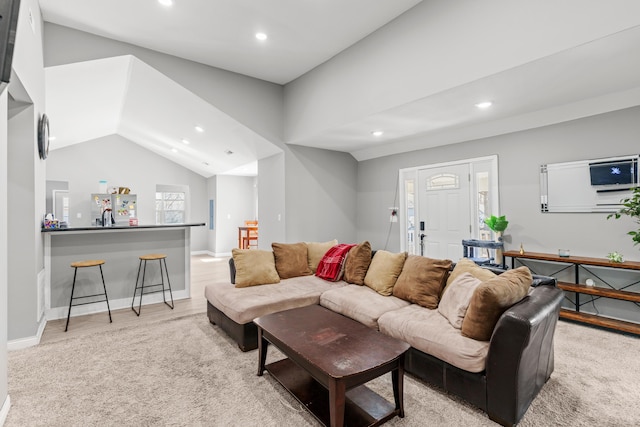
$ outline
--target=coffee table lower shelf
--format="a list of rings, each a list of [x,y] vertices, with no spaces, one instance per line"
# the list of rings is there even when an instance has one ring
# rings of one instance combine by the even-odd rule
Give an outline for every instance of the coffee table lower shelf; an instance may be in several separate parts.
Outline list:
[[[320,422],[326,426],[330,425],[329,391],[319,383],[306,371],[288,358],[265,365],[266,370],[286,389]],[[365,386],[361,385],[348,390],[346,394],[345,415],[345,426],[378,426],[399,414],[394,405]]]

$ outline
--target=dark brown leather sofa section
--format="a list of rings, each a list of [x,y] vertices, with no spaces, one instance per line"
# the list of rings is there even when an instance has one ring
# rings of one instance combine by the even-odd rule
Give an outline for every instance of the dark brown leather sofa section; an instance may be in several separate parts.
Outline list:
[[[504,312],[497,324],[491,337],[485,372],[473,373],[463,370],[425,353],[410,347],[405,359],[405,371],[421,380],[439,387],[463,399],[485,411],[492,420],[504,426],[512,426],[518,423],[554,370],[554,356],[553,341],[563,295],[554,278],[534,275],[533,289],[527,297]],[[233,321],[208,302],[208,315],[210,322],[218,325],[237,343],[241,350],[246,351],[257,348],[257,328],[252,322],[242,325]],[[235,283],[235,270],[232,259],[229,260],[231,282]],[[491,269],[498,274],[503,270]]]

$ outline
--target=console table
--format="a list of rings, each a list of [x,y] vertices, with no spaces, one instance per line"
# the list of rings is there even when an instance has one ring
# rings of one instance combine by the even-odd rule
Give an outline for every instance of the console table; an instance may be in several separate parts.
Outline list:
[[[640,273],[640,262],[628,261],[620,263],[615,263],[603,258],[595,258],[574,256],[564,257],[553,254],[526,252],[522,254],[517,251],[506,251],[503,256],[511,258],[511,265],[513,269],[517,260],[521,265],[526,265],[525,260],[545,261],[563,264],[554,274],[573,268],[574,276],[574,282],[568,282],[558,281],[558,287],[566,291],[575,293],[575,301],[570,301],[576,309],[561,309],[560,318],[567,319],[602,327],[640,335],[640,324],[595,314],[585,313],[580,311],[581,306],[601,298],[609,298],[632,302],[640,307],[640,292],[626,290],[640,283],[640,278],[623,286],[615,287],[598,276],[588,267],[601,267],[633,271]],[[590,286],[580,283],[580,271],[585,271],[597,278],[606,286]],[[592,296],[589,301],[580,303],[580,294],[586,294]]]

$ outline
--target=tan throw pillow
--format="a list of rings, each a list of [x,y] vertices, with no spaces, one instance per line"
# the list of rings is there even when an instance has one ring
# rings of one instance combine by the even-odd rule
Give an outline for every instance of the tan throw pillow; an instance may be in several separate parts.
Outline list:
[[[236,271],[235,282],[235,287],[239,288],[265,284],[270,284],[279,283],[280,279],[276,270],[274,258],[272,251],[241,249],[233,248],[232,255]]]
[[[489,341],[495,326],[503,312],[509,307],[523,299],[527,294],[532,282],[532,276],[530,270],[523,266],[503,273],[479,285],[474,292],[462,324],[462,335],[481,341]]]
[[[343,280],[351,284],[364,285],[364,280],[372,259],[372,251],[370,243],[367,240],[350,249],[345,261],[345,266]]]
[[[334,240],[326,242],[306,242],[307,250],[307,256],[308,266],[314,275],[318,265],[320,261],[327,251],[332,247],[338,244],[338,242],[335,238]]]
[[[432,259],[416,255],[409,255],[404,264],[402,271],[393,288],[393,295],[397,297],[422,306],[431,309],[437,308],[441,292],[444,287],[449,270],[452,264],[451,260]]]
[[[462,324],[471,299],[475,290],[483,282],[466,272],[459,275],[450,285],[447,292],[443,295],[438,306],[438,312],[447,319],[454,328],[461,329]]]
[[[461,258],[456,264],[454,268],[450,273],[446,283],[445,289],[443,291],[443,295],[446,293],[448,288],[453,281],[460,275],[466,272],[470,273],[473,276],[483,281],[489,280],[497,275],[489,270],[481,267],[471,260],[467,258]]]
[[[281,280],[289,278],[309,275],[313,274],[308,266],[307,251],[307,245],[301,242],[299,243],[288,244],[282,243],[272,243],[272,247],[275,260],[275,267]]]
[[[364,284],[384,296],[390,296],[397,279],[401,272],[407,255],[407,252],[397,253],[393,253],[379,249],[375,254],[372,260],[364,280]]]

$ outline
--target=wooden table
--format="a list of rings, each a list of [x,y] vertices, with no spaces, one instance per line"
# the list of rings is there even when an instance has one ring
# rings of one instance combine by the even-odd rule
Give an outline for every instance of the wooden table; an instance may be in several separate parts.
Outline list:
[[[263,316],[254,320],[258,328],[258,348],[259,360],[258,375],[262,376],[265,369],[279,382],[323,424],[333,426],[377,426],[396,416],[404,417],[403,397],[404,355],[409,348],[408,344],[367,327],[358,322],[317,305],[313,305]],[[395,406],[363,385],[367,382],[391,371]],[[265,365],[269,342],[280,350],[289,358]]]

